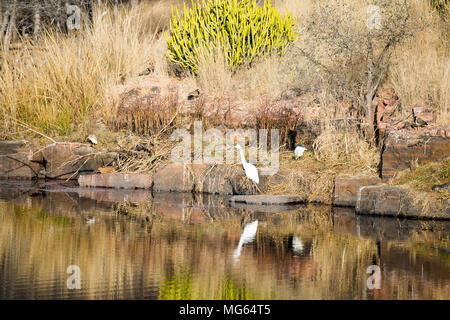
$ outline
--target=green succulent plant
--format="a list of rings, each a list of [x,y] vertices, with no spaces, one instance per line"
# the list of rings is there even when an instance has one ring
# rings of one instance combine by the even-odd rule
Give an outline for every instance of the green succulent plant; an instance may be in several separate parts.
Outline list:
[[[194,73],[198,72],[198,65],[202,56],[223,50],[224,56],[231,70],[235,70],[241,65],[249,65],[258,58],[266,56],[272,53],[284,54],[287,47],[294,42],[297,37],[295,26],[296,21],[287,11],[285,15],[280,14],[277,9],[273,7],[270,0],[265,0],[263,5],[258,5],[255,0],[203,0],[196,3],[192,0],[192,5],[189,9],[184,6],[183,14],[172,7],[172,18],[170,22],[170,34],[166,34],[169,60],[183,69]]]

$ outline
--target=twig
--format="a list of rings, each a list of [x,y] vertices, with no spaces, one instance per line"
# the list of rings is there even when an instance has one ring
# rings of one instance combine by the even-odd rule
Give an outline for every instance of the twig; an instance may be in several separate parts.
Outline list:
[[[35,130],[28,126],[19,122],[18,120],[15,120],[19,126],[21,126],[38,134],[48,139],[54,143],[57,143],[57,141],[56,141],[50,137],[36,130]]]
[[[90,158],[87,158],[83,163],[70,177],[66,179],[66,182],[70,180],[73,176],[77,175],[81,168],[86,164],[89,159],[90,161]]]

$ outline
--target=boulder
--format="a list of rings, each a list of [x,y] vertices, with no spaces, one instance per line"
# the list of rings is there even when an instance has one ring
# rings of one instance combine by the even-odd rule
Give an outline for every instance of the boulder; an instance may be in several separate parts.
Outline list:
[[[384,141],[381,158],[381,174],[383,179],[394,177],[398,172],[411,167],[412,163],[416,162],[420,165],[432,162],[437,162],[450,157],[450,138],[439,136],[432,136],[427,134],[416,136],[404,136],[398,135],[396,131],[390,131],[387,135]]]
[[[432,111],[431,110],[424,107],[420,104],[416,104],[412,109],[413,115],[416,123],[421,123],[426,124],[431,122],[434,121],[434,115]]]
[[[153,190],[157,191],[176,192],[190,192],[205,193],[227,195],[249,193],[253,193],[256,191],[254,186],[245,176],[242,167],[224,165],[194,164],[170,163],[162,166],[157,169],[153,179]]]
[[[360,176],[352,176],[348,177],[336,176],[334,182],[333,197],[332,204],[336,206],[352,207],[356,207],[357,198],[357,194],[360,187],[363,186],[375,185],[380,183],[380,178],[376,177]]]
[[[32,161],[33,154],[32,149],[28,146],[26,141],[20,140],[14,141],[0,141],[0,178],[31,179],[37,177],[41,168],[40,164]]]
[[[409,189],[397,186],[380,185],[374,186],[364,186],[359,188],[357,197],[356,212],[359,214],[402,217],[442,219],[450,220],[450,200],[429,199],[427,204],[419,201],[415,201],[415,196]]]
[[[194,189],[194,181],[193,177],[190,173],[190,171],[185,167],[189,165],[182,164],[174,163],[161,166],[157,169],[155,174],[153,178],[153,191],[180,192],[192,192]]]
[[[39,163],[43,166],[43,170],[41,170],[40,175],[46,178],[61,179],[77,179],[79,175],[83,174],[96,172],[98,168],[108,166],[116,159],[117,155],[113,152],[99,152],[89,145],[77,143],[54,143],[47,146],[38,152],[34,153],[31,161]]]

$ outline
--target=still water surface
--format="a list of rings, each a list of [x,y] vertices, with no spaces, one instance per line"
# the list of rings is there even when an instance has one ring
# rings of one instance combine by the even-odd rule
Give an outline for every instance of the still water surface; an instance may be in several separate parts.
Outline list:
[[[185,194],[154,194],[144,191],[106,190],[89,190],[70,187],[0,185],[0,299],[450,299],[450,223],[442,221],[418,221],[356,216],[352,210],[318,206],[278,207],[229,207],[226,198]],[[67,282],[72,273],[66,272],[71,265],[80,267],[80,289],[68,289]],[[366,270],[372,265],[380,267],[379,290],[374,280],[368,287],[367,280],[371,275]]]

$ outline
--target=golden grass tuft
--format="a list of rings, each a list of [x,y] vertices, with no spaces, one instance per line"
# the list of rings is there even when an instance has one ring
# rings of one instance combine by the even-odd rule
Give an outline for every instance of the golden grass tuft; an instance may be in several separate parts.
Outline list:
[[[450,59],[450,27],[440,19],[438,13],[431,10],[425,1],[415,0],[411,2],[413,10],[412,15],[416,22],[418,31],[415,36],[406,43],[399,47],[394,53],[391,67],[386,80],[386,85],[393,87],[398,94],[404,106],[409,106],[418,102],[422,102],[431,107],[440,116],[437,118],[438,124],[447,125],[450,121],[450,65],[448,62]],[[404,108],[404,112],[410,112],[409,108]]]
[[[322,132],[315,141],[313,146],[316,159],[322,163],[326,164],[327,168],[338,168],[348,172],[356,173],[361,171],[368,172],[375,172],[377,164],[379,163],[379,151],[373,146],[354,128],[339,130],[327,123],[322,130]]]
[[[434,185],[440,185],[450,181],[450,158],[449,158],[442,161],[423,165],[410,169],[405,170],[399,173],[390,183],[394,185],[405,185],[410,187],[415,190],[431,192]],[[432,191],[437,196],[446,199],[450,199],[449,193],[443,192]]]
[[[152,62],[152,47],[156,30],[149,29],[141,7],[136,11],[125,7],[120,9],[115,13],[111,10],[105,12],[106,8],[98,6],[94,12],[94,21],[92,25],[84,24],[82,29],[74,33],[67,35],[47,30],[37,43],[33,43],[29,40],[24,40],[25,48],[19,52],[0,52],[0,116],[2,120],[2,131],[8,131],[14,119],[18,119],[47,133],[56,134],[68,134],[77,130],[82,130],[87,120],[94,117],[107,118],[112,110],[111,99],[106,93],[109,87],[119,83],[141,71]]]

